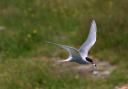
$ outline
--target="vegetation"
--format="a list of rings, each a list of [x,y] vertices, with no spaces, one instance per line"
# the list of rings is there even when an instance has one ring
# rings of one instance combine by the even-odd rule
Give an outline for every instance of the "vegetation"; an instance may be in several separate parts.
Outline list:
[[[128,57],[127,53],[128,45],[128,11],[127,13],[128,4],[127,6],[128,1],[126,0],[94,0],[46,0],[0,0],[0,89],[95,89],[113,89],[117,85],[128,83],[128,63],[127,61]],[[101,60],[108,61],[112,64],[117,66],[116,70],[112,72],[109,78],[105,79],[94,79],[84,78],[76,74],[72,74],[70,71],[62,73],[58,73],[62,66],[56,66],[51,61],[53,57],[65,58],[66,56],[65,51],[60,51],[53,46],[46,44],[45,41],[51,41],[59,43],[64,44],[70,45],[78,48],[85,40],[87,36],[92,18],[96,20],[98,29],[97,34],[97,41],[95,45],[90,52],[91,56],[98,58],[101,62]]]

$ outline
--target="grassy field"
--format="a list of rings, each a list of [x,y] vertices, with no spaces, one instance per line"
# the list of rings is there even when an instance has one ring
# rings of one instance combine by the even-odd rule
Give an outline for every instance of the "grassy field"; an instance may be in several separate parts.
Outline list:
[[[21,0],[0,0],[0,89],[114,89],[115,86],[128,83],[128,53],[127,55],[128,49],[128,14],[127,10],[128,6],[128,1],[126,0],[81,0]],[[108,61],[108,62],[117,67],[112,73],[109,78],[105,79],[92,79],[85,77],[84,78],[74,73],[73,75],[71,71],[62,72],[64,73],[60,73],[57,71],[61,70],[61,66],[57,66],[53,64],[52,59],[57,57],[62,59],[66,58],[66,53],[55,47],[44,42],[46,41],[50,41],[68,45],[73,46],[77,48],[84,42],[87,36],[92,18],[96,19],[97,25],[97,41],[94,47],[90,50],[90,55],[100,60]]]

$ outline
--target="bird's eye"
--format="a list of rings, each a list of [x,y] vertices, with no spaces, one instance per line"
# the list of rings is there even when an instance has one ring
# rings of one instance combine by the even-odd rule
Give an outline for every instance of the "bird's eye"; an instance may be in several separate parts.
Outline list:
[[[91,63],[93,63],[92,59],[88,57],[86,57],[86,60]]]

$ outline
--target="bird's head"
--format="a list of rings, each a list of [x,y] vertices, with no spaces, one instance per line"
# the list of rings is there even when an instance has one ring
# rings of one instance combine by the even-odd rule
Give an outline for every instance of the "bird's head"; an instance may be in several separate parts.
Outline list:
[[[96,62],[92,59],[88,57],[86,57],[86,60],[94,66],[95,69],[96,67]]]

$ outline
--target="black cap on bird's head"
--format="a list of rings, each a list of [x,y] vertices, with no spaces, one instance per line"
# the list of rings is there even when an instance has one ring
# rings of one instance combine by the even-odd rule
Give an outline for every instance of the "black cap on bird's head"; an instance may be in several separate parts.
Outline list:
[[[94,65],[95,68],[96,66],[96,65],[95,61],[88,57],[86,57],[86,60],[90,63]]]

